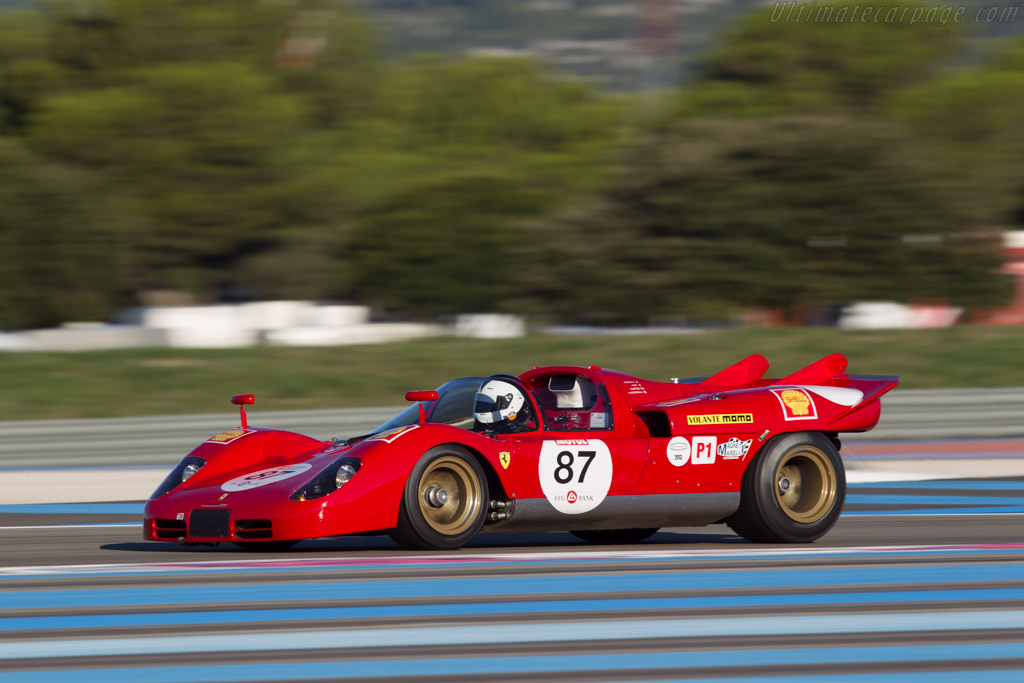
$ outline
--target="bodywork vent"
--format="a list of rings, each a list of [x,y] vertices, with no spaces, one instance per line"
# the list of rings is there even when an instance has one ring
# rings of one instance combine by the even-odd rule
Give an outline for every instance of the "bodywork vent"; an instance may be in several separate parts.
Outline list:
[[[220,509],[213,510],[205,509],[192,510],[189,520],[188,528],[190,537],[208,537],[225,538],[230,536],[230,510]]]

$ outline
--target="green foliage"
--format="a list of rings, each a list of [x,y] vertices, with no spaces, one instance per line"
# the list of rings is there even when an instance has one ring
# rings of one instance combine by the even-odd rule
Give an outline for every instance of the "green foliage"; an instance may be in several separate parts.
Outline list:
[[[88,175],[44,160],[32,154],[16,141],[0,137],[0,293],[0,329],[51,326],[68,320],[103,319],[118,305],[124,305],[126,253],[120,246],[123,233],[122,217],[113,212],[96,194],[97,186]]]
[[[849,118],[782,117],[714,122],[695,119],[639,148],[617,184],[596,204],[537,227],[538,237],[552,235],[551,248],[532,247],[526,260],[534,264],[530,279],[543,284],[533,293],[538,303],[554,301],[559,315],[587,321],[642,322],[656,315],[719,319],[745,305],[799,310],[866,299],[926,300],[971,305],[1004,300],[1008,292],[997,276],[999,233],[962,234],[955,204],[944,200],[929,158],[884,125],[859,123]],[[611,268],[594,267],[603,261]]]
[[[839,106],[861,111],[875,109],[888,94],[920,81],[950,56],[961,40],[963,24],[918,22],[910,26],[910,18],[921,3],[908,0],[837,0],[813,3],[774,3],[750,14],[704,61],[702,78],[694,87],[681,92],[682,113],[698,115],[755,115],[816,111]],[[882,18],[904,16],[904,21],[873,21],[875,13]],[[795,8],[800,13],[797,21],[791,14]]]

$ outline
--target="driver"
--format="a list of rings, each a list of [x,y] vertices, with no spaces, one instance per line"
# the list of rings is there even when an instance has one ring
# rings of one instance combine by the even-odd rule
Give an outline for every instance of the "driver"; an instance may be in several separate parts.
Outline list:
[[[498,433],[510,433],[527,431],[537,428],[532,413],[531,405],[518,379],[509,375],[495,375],[484,380],[476,394],[474,408],[474,418],[478,427],[484,431]]]

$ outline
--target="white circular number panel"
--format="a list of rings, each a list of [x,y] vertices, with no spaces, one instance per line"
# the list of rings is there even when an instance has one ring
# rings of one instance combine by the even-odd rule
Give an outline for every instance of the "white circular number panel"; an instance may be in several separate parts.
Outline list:
[[[594,509],[604,500],[610,488],[613,472],[612,458],[608,447],[603,441],[592,439],[573,439],[569,440],[550,440],[543,443],[539,459],[539,474],[542,490],[549,502],[560,512],[567,514],[580,514]]]
[[[307,463],[296,464],[266,469],[244,475],[225,482],[221,487],[223,491],[230,492],[246,491],[296,476],[311,469],[312,465]]]

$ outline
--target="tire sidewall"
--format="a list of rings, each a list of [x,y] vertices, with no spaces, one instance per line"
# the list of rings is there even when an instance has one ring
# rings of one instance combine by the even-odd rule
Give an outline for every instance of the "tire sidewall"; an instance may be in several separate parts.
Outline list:
[[[846,484],[845,472],[842,461],[831,440],[821,434],[810,432],[788,434],[776,437],[769,442],[759,456],[751,473],[753,477],[752,484],[755,511],[763,528],[780,542],[809,542],[819,538],[829,531],[839,518],[845,498]],[[802,445],[810,445],[824,453],[832,465],[836,479],[836,494],[831,507],[819,520],[809,523],[802,523],[792,519],[782,508],[776,495],[775,473],[781,460],[794,448]]]
[[[455,549],[461,547],[473,539],[483,526],[487,512],[488,494],[486,473],[476,458],[467,449],[454,445],[433,447],[423,455],[412,470],[407,480],[403,495],[399,519],[399,527],[403,534],[403,539],[410,545],[425,549]],[[454,457],[466,463],[472,470],[478,479],[481,489],[481,507],[476,519],[466,531],[456,535],[447,535],[437,532],[421,515],[419,505],[419,492],[420,480],[432,463],[443,457]]]

